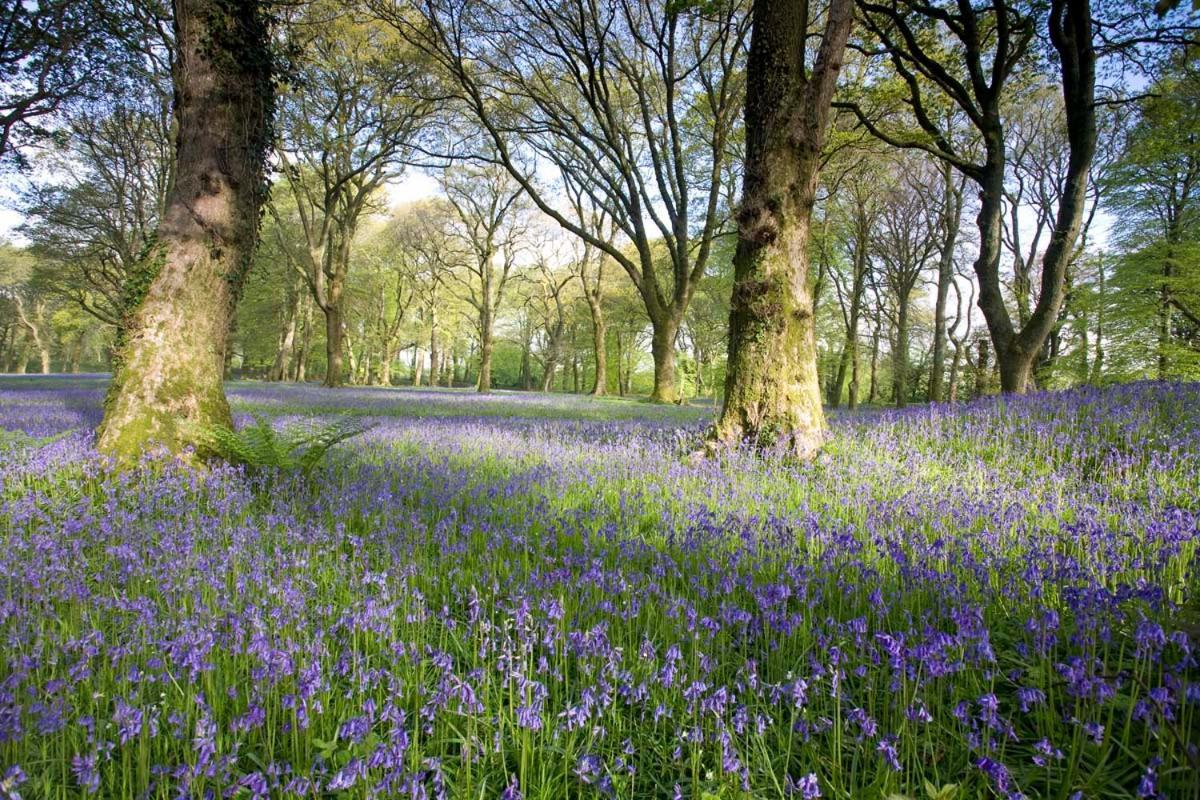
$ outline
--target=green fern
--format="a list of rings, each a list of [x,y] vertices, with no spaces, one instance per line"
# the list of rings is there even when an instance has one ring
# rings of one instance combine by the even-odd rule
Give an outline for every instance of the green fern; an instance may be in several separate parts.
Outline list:
[[[314,428],[303,425],[293,425],[281,432],[275,430],[267,418],[255,414],[254,423],[236,431],[224,426],[197,426],[197,443],[229,462],[240,464],[253,471],[299,471],[308,474],[317,466],[333,446],[368,431],[372,426],[352,418],[344,417],[322,426]]]

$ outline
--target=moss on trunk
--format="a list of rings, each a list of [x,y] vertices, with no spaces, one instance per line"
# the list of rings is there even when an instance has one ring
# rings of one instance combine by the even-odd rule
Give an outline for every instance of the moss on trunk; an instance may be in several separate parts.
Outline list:
[[[98,448],[123,461],[131,461],[155,443],[178,455],[187,451],[192,425],[230,424],[230,411],[221,387],[228,330],[254,247],[264,186],[263,175],[273,101],[272,70],[268,20],[258,2],[247,0],[196,0],[175,6],[176,63],[175,70],[177,132],[175,181],[168,195],[154,248],[148,254],[153,276],[132,317],[106,403],[105,416],[98,432]]]
[[[782,449],[799,458],[813,457],[823,440],[824,424],[814,331],[813,299],[807,272],[810,223],[833,90],[852,22],[852,0],[831,1],[820,46],[810,75],[806,75],[804,45],[808,32],[808,6],[805,0],[759,0],[753,7],[753,32],[748,70],[746,121],[747,155],[731,305],[728,364],[723,408],[712,439],[731,444],[745,443],[759,449]]]

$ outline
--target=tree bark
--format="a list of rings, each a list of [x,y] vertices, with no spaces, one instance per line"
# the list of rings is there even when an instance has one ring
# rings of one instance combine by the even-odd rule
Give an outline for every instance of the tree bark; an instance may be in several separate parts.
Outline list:
[[[485,328],[481,333],[480,350],[480,368],[476,388],[479,393],[487,393],[491,391],[492,384],[491,379],[493,347],[494,346],[491,327],[489,318]]]
[[[174,17],[176,145],[174,183],[170,190],[152,256],[162,262],[134,316],[110,389],[97,447],[121,460],[131,460],[155,441],[178,455],[194,439],[188,425],[232,425],[230,411],[222,389],[222,374],[229,327],[257,239],[260,206],[265,194],[264,169],[274,94],[268,20],[259,2],[252,0],[176,0]]]
[[[305,382],[307,375],[307,366],[312,346],[312,331],[313,319],[311,298],[307,295],[302,295],[301,304],[301,329],[300,344],[296,352],[290,371],[292,380],[301,383]]]
[[[653,403],[674,403],[677,398],[677,388],[675,378],[675,341],[678,331],[679,321],[667,315],[652,321],[652,337],[651,348],[654,366],[654,384],[650,399]]]
[[[735,276],[731,304],[728,367],[723,408],[712,435],[718,442],[748,443],[757,448],[781,448],[802,459],[814,456],[820,446],[824,431],[808,261],[810,223],[833,93],[853,19],[853,0],[832,0],[811,76],[806,76],[804,47],[809,20],[806,0],[758,0],[753,7],[753,27],[747,77],[745,176],[734,263]]]
[[[438,386],[442,365],[442,356],[437,331],[436,307],[431,305],[429,310],[431,326],[430,329],[430,357],[429,386]]]
[[[323,386],[330,388],[334,388],[342,386],[344,382],[344,369],[343,365],[344,349],[344,330],[341,312],[342,308],[339,296],[336,300],[331,289],[330,300],[322,309],[325,318],[326,336],[326,368]]]
[[[1066,272],[1084,218],[1089,174],[1097,143],[1095,96],[1096,53],[1094,49],[1090,0],[1052,0],[1049,18],[1050,39],[1059,56],[1069,148],[1068,163],[1056,217],[1047,249],[1042,259],[1042,271],[1039,297],[1027,323],[1015,332],[998,290],[998,241],[995,263],[984,263],[982,257],[976,269],[987,268],[987,273],[980,272],[980,302],[995,348],[1002,392],[1024,393],[1030,384],[1033,366],[1047,338],[1055,326],[1064,297]],[[992,188],[990,181],[1003,184],[1003,165],[999,174],[984,185],[984,204],[989,203],[989,194],[996,193],[997,216],[1002,187]],[[990,236],[981,223],[981,237]]]
[[[268,381],[281,381],[285,379],[294,352],[298,318],[299,314],[300,296],[299,291],[294,291],[290,297],[287,311],[286,321],[281,333],[275,359],[268,375]]]
[[[847,403],[852,410],[857,407],[858,331],[867,267],[868,242],[871,231],[870,220],[865,203],[866,199],[856,191],[855,226],[855,247],[850,302],[846,321],[847,325],[846,335],[835,381],[829,392],[828,403],[833,408],[840,403],[847,371],[851,373],[850,395]]]
[[[975,380],[975,396],[980,397],[988,393],[990,386],[989,339],[981,337],[978,342],[978,351]]]
[[[945,363],[947,344],[947,318],[946,309],[953,275],[954,253],[961,221],[962,203],[962,193],[954,186],[953,169],[949,163],[942,163],[943,186],[943,201],[941,227],[942,238],[939,256],[935,303],[933,352],[928,397],[931,402],[940,402],[944,396]]]
[[[588,296],[588,304],[592,323],[595,375],[590,395],[598,397],[607,394],[607,363],[606,340],[606,325],[603,314],[603,309],[599,302]]]
[[[909,313],[910,297],[906,294],[897,298],[897,310],[895,350],[893,354],[893,379],[895,395],[895,405],[899,408],[903,408],[906,404],[908,399],[909,353],[908,317]]]

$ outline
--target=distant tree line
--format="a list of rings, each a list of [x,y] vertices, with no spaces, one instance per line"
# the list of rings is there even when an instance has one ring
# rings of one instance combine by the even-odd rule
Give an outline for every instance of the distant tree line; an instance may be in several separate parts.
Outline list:
[[[722,409],[712,439],[811,454],[820,445],[824,406],[961,400],[979,395],[1137,378],[1200,378],[1200,276],[1194,215],[1200,82],[1188,13],[1078,0],[995,2],[732,0],[714,3],[374,0],[359,3],[123,0],[116,3],[7,3],[0,155],[21,188],[14,202],[25,220],[0,253],[0,370],[115,372],[101,445],[134,453],[146,440],[183,441],[179,422],[226,420],[222,376],[362,385],[464,386],[647,396],[661,403],[711,397]],[[420,174],[435,190],[399,203],[394,187]]]

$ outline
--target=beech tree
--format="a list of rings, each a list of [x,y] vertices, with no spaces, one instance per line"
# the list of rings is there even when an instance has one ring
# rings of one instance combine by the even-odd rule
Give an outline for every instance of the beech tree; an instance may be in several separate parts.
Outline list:
[[[753,7],[753,29],[747,75],[745,172],[735,255],[724,404],[712,436],[718,441],[781,449],[802,459],[814,456],[824,437],[824,418],[817,367],[812,292],[808,275],[810,226],[834,90],[853,20],[853,0],[831,0],[826,9],[825,25],[811,71],[806,68],[806,49],[813,12],[805,0],[757,0]]]
[[[502,168],[495,165],[477,165],[466,163],[446,169],[443,174],[442,184],[447,200],[457,219],[451,230],[459,249],[467,254],[463,259],[461,269],[452,273],[460,290],[460,295],[475,311],[479,350],[479,371],[476,389],[481,393],[490,392],[495,321],[528,236],[528,219],[521,202],[525,190]]]
[[[97,93],[99,73],[106,72],[119,57],[119,46],[112,37],[118,15],[113,8],[98,0],[42,0],[32,3],[21,0],[2,0],[0,6],[0,162],[20,161],[21,146],[44,139],[52,130],[51,120],[66,104]]]
[[[979,250],[975,265],[981,307],[996,353],[1003,392],[1023,393],[1029,385],[1033,367],[1063,303],[1065,273],[1085,214],[1089,171],[1096,147],[1095,77],[1097,60],[1090,0],[1052,0],[1046,18],[1048,37],[1059,62],[1069,155],[1043,261],[1038,299],[1025,324],[1015,325],[1003,295],[1000,269],[1007,155],[1005,104],[1014,74],[1028,60],[1039,20],[1034,6],[998,2],[986,4],[929,4],[921,0],[858,1],[864,26],[880,43],[901,83],[915,130],[900,130],[872,118],[857,102],[838,104],[851,111],[870,132],[893,146],[922,150],[951,164],[979,187]],[[933,110],[945,102],[969,119],[979,152],[971,153]]]
[[[951,290],[957,291],[954,279],[956,249],[960,239],[960,228],[964,207],[963,183],[948,162],[941,162],[941,190],[937,205],[938,221],[936,234],[938,255],[934,315],[933,349],[928,398],[932,402],[940,402],[944,397],[946,347],[948,337],[953,341],[947,326],[947,307]],[[962,318],[961,310],[956,312],[954,325],[959,325]],[[956,372],[952,367],[950,380],[952,393]]]
[[[607,251],[592,244],[591,238],[614,240],[617,233],[617,226],[606,213],[589,202],[581,190],[571,191],[572,186],[568,181],[567,190],[579,225],[590,232],[591,237],[579,239],[581,251],[572,263],[589,311],[592,333],[594,369],[594,378],[591,393],[594,397],[607,394],[607,326],[604,309],[604,298],[606,267],[611,258]]]
[[[20,230],[40,257],[39,274],[43,285],[106,325],[120,328],[127,324],[147,285],[145,250],[153,241],[165,204],[173,166],[170,101],[166,96],[160,104],[120,103],[103,115],[81,116],[65,125],[67,143],[63,150],[42,161],[52,177],[34,184],[22,197],[25,221]]]
[[[881,195],[877,192],[880,177],[877,170],[865,165],[844,177],[839,192],[830,200],[837,205],[838,216],[843,218],[845,255],[849,265],[849,275],[843,276],[836,268],[830,272],[845,327],[845,337],[835,374],[828,388],[828,405],[837,407],[847,387],[846,381],[849,376],[848,405],[851,409],[857,408],[859,397],[859,333],[869,269],[870,239],[879,215]]]
[[[260,209],[267,189],[264,177],[274,105],[274,63],[270,40],[270,20],[263,3],[253,0],[190,0],[176,3],[174,18],[176,143],[174,177],[151,253],[157,272],[133,318],[110,388],[98,437],[98,448],[121,459],[133,458],[154,441],[179,454],[190,442],[189,424],[232,425],[222,385],[229,326],[256,243]]]
[[[443,68],[458,107],[482,127],[493,153],[543,213],[620,264],[638,291],[651,323],[655,379],[651,400],[666,403],[675,400],[674,349],[679,326],[730,210],[722,202],[729,174],[727,165],[742,103],[744,46],[749,21],[740,0],[695,4],[641,0],[567,4],[546,0],[423,0],[419,22],[397,0],[371,0],[372,8]],[[612,219],[630,248],[583,225],[557,202],[560,186],[539,180],[538,165],[550,166]]]
[[[1160,379],[1183,375],[1194,376],[1200,371],[1200,238],[1196,232],[1200,217],[1200,68],[1194,56],[1181,55],[1152,87],[1153,95],[1142,101],[1137,119],[1129,131],[1109,180],[1113,188],[1114,208],[1121,213],[1116,228],[1124,252],[1113,280],[1125,293],[1119,311],[1124,320],[1137,319],[1137,333],[1121,344],[1126,348],[1138,340],[1148,338],[1141,356],[1153,366],[1148,371]]]
[[[450,312],[446,305],[449,295],[446,286],[451,274],[466,254],[456,246],[456,238],[451,228],[455,213],[448,203],[425,201],[399,209],[379,237],[381,250],[389,253],[395,275],[398,311],[400,294],[406,288],[420,322],[411,346],[418,350],[427,341],[429,352],[429,372],[422,371],[431,386],[450,379],[452,370],[450,347],[443,340],[444,317]],[[388,355],[406,348],[397,341]],[[390,365],[386,371],[390,382]]]
[[[871,249],[878,266],[878,278],[893,304],[892,321],[895,338],[892,344],[893,384],[896,406],[903,407],[909,399],[910,364],[909,360],[910,314],[913,294],[940,245],[937,228],[940,221],[936,207],[931,207],[928,201],[938,175],[926,164],[911,158],[901,160],[896,164],[891,186],[885,189],[878,225],[872,237]]]
[[[402,171],[410,154],[419,123],[431,109],[420,86],[426,71],[402,47],[393,32],[354,18],[351,13],[332,4],[316,4],[290,25],[299,53],[292,88],[281,97],[280,138],[276,151],[284,184],[295,202],[304,239],[290,244],[293,258],[325,319],[326,362],[325,387],[337,387],[344,381],[345,293],[355,238],[362,219],[382,186]]]

